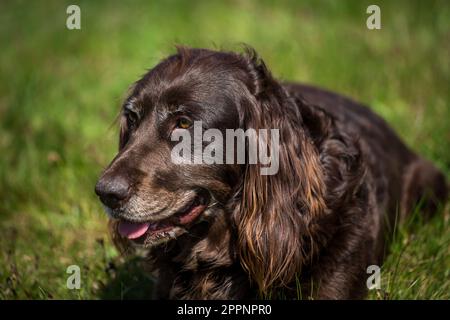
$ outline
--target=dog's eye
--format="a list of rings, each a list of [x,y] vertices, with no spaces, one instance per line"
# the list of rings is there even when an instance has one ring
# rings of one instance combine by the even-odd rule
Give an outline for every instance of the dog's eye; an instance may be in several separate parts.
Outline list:
[[[192,125],[192,121],[189,119],[185,117],[182,117],[178,119],[176,126],[177,128],[186,129],[190,128]]]
[[[132,130],[136,127],[138,118],[136,114],[132,112],[126,112],[125,114],[127,122],[127,125],[128,129]]]

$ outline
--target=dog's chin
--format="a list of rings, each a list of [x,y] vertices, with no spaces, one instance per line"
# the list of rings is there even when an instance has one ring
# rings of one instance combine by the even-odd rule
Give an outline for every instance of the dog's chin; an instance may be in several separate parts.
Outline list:
[[[210,202],[210,196],[206,193],[196,194],[196,196],[180,209],[170,216],[160,220],[149,219],[148,221],[133,222],[125,219],[120,219],[118,222],[117,230],[121,237],[130,242],[130,244],[136,247],[147,248],[153,247],[169,241],[187,233],[192,226],[203,220],[207,213],[208,206]]]

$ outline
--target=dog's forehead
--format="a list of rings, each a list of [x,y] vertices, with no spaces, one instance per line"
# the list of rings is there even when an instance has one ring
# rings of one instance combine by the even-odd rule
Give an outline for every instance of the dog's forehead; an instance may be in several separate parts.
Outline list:
[[[237,95],[240,87],[238,83],[232,81],[228,78],[224,77],[211,76],[207,74],[197,74],[182,75],[172,79],[141,79],[138,87],[134,88],[133,92],[124,102],[123,107],[131,111],[138,112],[155,108],[162,109],[175,109],[182,105],[215,106],[219,106],[234,99]]]
[[[206,51],[198,52],[194,50],[188,55],[175,55],[167,58],[148,71],[145,75],[133,85],[131,94],[123,106],[131,110],[146,113],[152,110],[173,112],[181,105],[191,105],[196,111],[200,112],[200,110],[218,115],[224,112],[233,113],[238,105],[242,100],[242,96],[248,94],[247,76],[242,65],[243,60],[236,55]]]
[[[132,94],[129,98],[127,98],[123,104],[123,108],[130,111],[138,113],[155,109],[159,110],[163,110],[167,109],[170,110],[178,108],[181,105],[203,105],[207,102],[208,95],[204,95],[202,90],[199,90],[194,87],[168,86],[168,87],[158,92],[147,89],[137,93]]]

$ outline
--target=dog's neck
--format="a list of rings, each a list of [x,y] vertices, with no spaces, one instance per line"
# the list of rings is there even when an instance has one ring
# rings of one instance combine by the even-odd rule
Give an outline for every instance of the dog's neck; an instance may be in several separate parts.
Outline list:
[[[235,242],[232,226],[224,211],[220,210],[210,222],[202,222],[192,228],[190,232],[162,246],[155,248],[151,253],[153,264],[157,272],[158,282],[156,295],[160,298],[183,299],[215,299],[248,298],[251,291],[248,274],[243,270],[237,258],[236,248],[232,246]]]

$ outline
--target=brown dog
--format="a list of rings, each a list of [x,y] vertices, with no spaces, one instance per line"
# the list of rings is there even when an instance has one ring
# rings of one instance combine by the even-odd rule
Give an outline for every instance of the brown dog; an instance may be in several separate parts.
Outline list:
[[[316,88],[297,84],[282,84],[272,77],[262,61],[250,50],[245,54],[181,48],[178,53],[162,61],[135,84],[122,109],[119,152],[100,178],[95,190],[112,218],[113,233],[121,248],[141,247],[148,250],[149,262],[159,278],[155,294],[160,298],[233,299],[267,297],[306,297],[339,299],[366,297],[367,266],[383,262],[387,235],[392,231],[397,211],[403,219],[421,199],[424,211],[432,213],[447,196],[446,179],[433,165],[408,149],[385,122],[367,108],[340,95]],[[170,138],[175,129],[192,133],[194,121],[201,121],[204,129],[214,128],[224,133],[227,129],[279,129],[278,172],[272,175],[261,175],[261,164],[242,163],[230,164],[177,164],[172,161],[171,153],[176,143]],[[265,139],[268,149],[273,146],[274,140]]]

